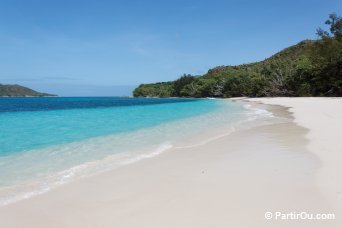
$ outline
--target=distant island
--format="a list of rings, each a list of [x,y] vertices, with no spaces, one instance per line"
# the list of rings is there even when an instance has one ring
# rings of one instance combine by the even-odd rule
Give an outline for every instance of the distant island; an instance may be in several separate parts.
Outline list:
[[[196,76],[185,74],[177,80],[169,82],[163,82],[148,84],[142,84],[133,91],[134,97],[238,97],[242,96],[253,97],[296,96],[342,96],[342,19],[335,14],[331,14],[325,24],[330,26],[329,31],[325,31],[320,28],[317,31],[317,35],[321,38],[318,40],[305,40],[293,46],[289,47],[270,57],[263,61],[235,66],[219,66],[210,70],[205,74],[201,76]]]
[[[39,97],[54,96],[58,96],[51,94],[38,92],[29,88],[23,86],[17,85],[8,85],[0,84],[0,97]]]

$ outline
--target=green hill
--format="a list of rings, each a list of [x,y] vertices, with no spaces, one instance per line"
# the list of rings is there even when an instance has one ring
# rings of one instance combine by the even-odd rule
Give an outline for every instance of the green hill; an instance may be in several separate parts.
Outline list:
[[[55,95],[54,95],[46,93],[41,93],[33,90],[29,88],[18,85],[6,85],[0,84],[0,97],[36,97],[53,96],[57,96]]]
[[[209,69],[207,73],[201,76],[184,75],[175,81],[147,84],[142,84],[132,92],[135,97],[233,97],[246,96],[250,97],[269,96],[342,96],[342,20],[333,13],[327,23],[331,26],[330,33],[319,29],[317,32],[321,39],[313,41],[311,40],[305,40],[295,45],[289,47],[262,61],[258,62],[233,66],[219,66],[212,69]]]

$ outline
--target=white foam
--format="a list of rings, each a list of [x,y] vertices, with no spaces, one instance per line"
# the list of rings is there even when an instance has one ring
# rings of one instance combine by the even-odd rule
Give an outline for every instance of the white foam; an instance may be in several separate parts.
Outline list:
[[[144,159],[151,158],[157,156],[166,151],[172,148],[173,147],[171,143],[169,142],[167,142],[159,146],[156,150],[151,153],[147,153],[141,154],[133,158],[127,159],[120,162],[120,164],[125,165],[137,162]]]
[[[244,107],[245,108],[251,111],[252,112],[248,115],[252,116],[253,120],[259,117],[274,117],[273,113],[268,111],[267,110],[254,107],[253,107],[249,104],[245,104]]]
[[[209,138],[206,139],[201,141],[201,142],[196,144],[184,146],[179,146],[175,148],[180,149],[192,148],[204,145],[208,143],[224,137],[229,135],[235,131],[235,127],[230,127],[225,133]]]
[[[62,171],[44,178],[44,181],[36,183],[31,183],[23,184],[17,188],[15,186],[2,189],[2,191],[10,192],[9,196],[4,197],[0,197],[0,206],[4,206],[18,201],[30,198],[34,196],[40,195],[45,193],[59,186],[66,184],[70,182],[76,178],[85,177],[95,175],[104,172],[123,165],[127,165],[132,163],[137,162],[143,159],[151,158],[159,155],[164,152],[173,147],[170,142],[166,142],[151,150],[145,149],[145,152],[141,153],[134,153],[116,154],[108,156],[103,159],[84,163]],[[32,188],[37,190],[27,190]]]
[[[244,110],[235,111],[230,109],[229,102],[223,101],[221,109],[215,112],[190,118],[164,124],[149,128],[139,130],[132,133],[104,136],[67,144],[51,147],[41,150],[37,150],[25,153],[20,157],[14,157],[16,163],[26,164],[27,162],[31,162],[33,169],[26,172],[36,173],[39,172],[38,176],[28,182],[24,182],[10,187],[0,188],[0,205],[6,205],[21,200],[45,193],[56,187],[70,182],[76,179],[93,175],[110,170],[117,167],[134,163],[139,161],[157,156],[172,148],[191,148],[200,146],[223,137],[227,136],[240,129],[244,124],[257,120],[268,119],[274,115],[266,110],[252,107],[248,104],[244,106],[248,111]],[[187,139],[196,135],[200,131],[204,131],[220,127],[225,131],[211,137],[195,141],[190,145],[181,146],[176,143],[182,140]],[[50,170],[49,174],[45,176],[45,170]],[[21,179],[26,180],[26,176],[21,177]],[[11,164],[4,160],[4,164]],[[254,124],[262,124],[260,121]],[[16,167],[8,167],[14,169]]]

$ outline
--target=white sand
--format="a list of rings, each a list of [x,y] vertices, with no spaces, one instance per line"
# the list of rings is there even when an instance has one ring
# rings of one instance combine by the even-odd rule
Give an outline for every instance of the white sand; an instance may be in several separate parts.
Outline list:
[[[308,150],[313,153],[323,162],[317,174],[317,184],[328,200],[333,207],[335,212],[339,212],[339,216],[342,216],[342,98],[259,98],[257,99],[247,99],[251,101],[258,101],[267,104],[281,105],[289,108],[290,112],[293,112],[295,119],[295,123],[310,130],[306,136],[309,140]]]
[[[342,215],[340,209],[340,199],[341,167],[341,140],[338,136],[342,121],[342,100],[322,99],[262,99],[258,101],[277,103],[293,107],[296,122],[306,128],[300,127],[291,122],[259,127],[244,131],[240,131],[200,146],[186,149],[172,149],[159,156],[128,165],[115,170],[66,185],[39,196],[0,208],[0,227],[10,228],[15,227],[39,228],[44,227],[80,227],[84,228],[107,227],[117,227],[121,228],[132,227],[162,228],[167,227],[177,228],[260,227],[341,227],[341,220],[267,220],[263,217],[266,211],[274,212],[278,211],[286,213],[305,211],[311,213],[336,213],[337,218]],[[273,108],[275,113],[284,114],[281,108]]]

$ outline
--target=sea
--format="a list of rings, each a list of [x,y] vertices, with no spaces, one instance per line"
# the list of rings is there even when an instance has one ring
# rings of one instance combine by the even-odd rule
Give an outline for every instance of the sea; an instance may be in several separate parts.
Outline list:
[[[0,206],[6,205],[21,200],[45,193],[54,188],[78,179],[94,175],[156,156],[168,151],[172,152],[172,148],[185,148],[200,145],[223,135],[228,135],[245,125],[249,123],[258,123],[273,117],[271,113],[265,110],[250,107],[244,103],[223,99],[160,98],[130,98],[108,97],[52,97],[50,98],[0,98]],[[222,129],[211,138],[208,133],[215,129]]]

